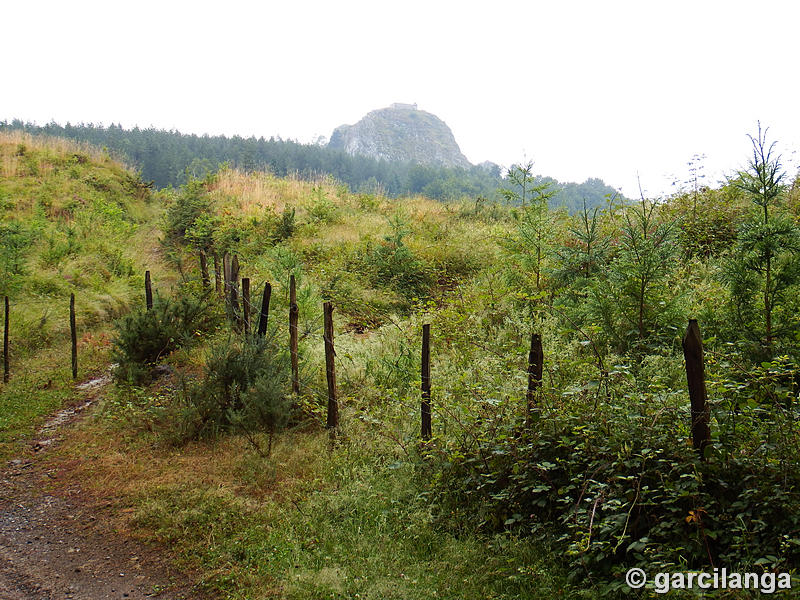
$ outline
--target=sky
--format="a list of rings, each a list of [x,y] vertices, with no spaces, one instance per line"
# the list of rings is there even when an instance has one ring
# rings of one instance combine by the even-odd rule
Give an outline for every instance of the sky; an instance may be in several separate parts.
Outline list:
[[[433,0],[374,1],[171,1],[24,1],[0,5],[0,120],[112,124],[179,130],[186,133],[278,137],[306,142],[329,136],[337,125],[354,123],[369,111],[397,102],[412,103],[446,121],[465,155],[474,163],[490,160],[504,166],[532,159],[535,172],[569,182],[598,177],[630,197],[668,195],[690,179],[688,163],[700,154],[704,184],[712,185],[746,165],[758,121],[766,128],[792,177],[797,172],[800,131],[798,89],[800,2],[767,0],[756,2],[692,0],[474,2]]]

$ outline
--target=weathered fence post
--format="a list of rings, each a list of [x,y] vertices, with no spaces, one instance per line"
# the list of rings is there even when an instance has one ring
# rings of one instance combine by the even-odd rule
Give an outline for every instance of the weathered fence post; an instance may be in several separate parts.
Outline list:
[[[242,320],[244,332],[247,336],[250,332],[250,278],[242,278],[241,282],[242,284]]]
[[[146,306],[147,310],[151,310],[153,307],[153,297],[151,279],[151,275],[148,269],[145,274],[145,292]]]
[[[431,409],[431,392],[430,369],[430,324],[423,324],[422,349],[421,380],[421,436],[424,441],[430,440],[432,436]]]
[[[3,382],[7,383],[10,377],[9,356],[9,313],[10,309],[8,296],[4,296],[4,326],[3,349]]]
[[[206,255],[204,251],[200,251],[199,256],[201,275],[202,280],[203,288],[206,291],[210,289],[210,281],[207,260]]]
[[[233,320],[236,326],[241,328],[242,322],[242,315],[239,308],[239,265],[238,256],[234,255],[231,261],[230,276],[230,301]]]
[[[542,386],[543,366],[543,350],[541,336],[540,334],[532,333],[531,338],[530,350],[528,357],[528,367],[527,371],[528,377],[528,382],[526,396],[527,412],[526,421],[529,425],[531,421],[531,414],[534,408],[536,391]]]
[[[223,287],[225,296],[227,297],[229,292],[229,284],[231,276],[231,257],[228,252],[224,252],[222,259],[222,273],[223,277],[224,287]]]
[[[270,298],[271,298],[271,284],[266,281],[264,292],[263,294],[258,326],[258,335],[262,337],[266,336],[268,322]]]
[[[336,385],[335,366],[335,353],[333,339],[333,307],[331,302],[324,302],[323,306],[324,310],[324,344],[326,363],[326,375],[328,391],[328,399],[326,427],[334,434],[339,425],[339,415]]]
[[[290,352],[292,375],[292,392],[299,395],[299,375],[298,352],[298,317],[299,309],[297,303],[295,275],[290,275],[290,295],[289,318],[290,344]]]
[[[703,350],[701,333],[696,319],[690,319],[682,344],[684,353],[688,387],[691,404],[691,428],[693,447],[702,453],[710,442],[709,411],[707,400],[707,391],[705,382]]]
[[[76,326],[75,303],[75,296],[73,292],[70,297],[70,319],[71,341],[72,378],[77,380],[77,370],[78,366],[77,357],[77,331]]]
[[[215,291],[219,297],[222,293],[222,271],[218,254],[215,252],[213,255],[214,268],[215,276]]]
[[[225,285],[224,291],[230,320],[237,326],[241,326],[241,315],[239,310],[238,293],[238,286],[239,264],[237,255],[231,256],[226,252],[223,256],[223,274]]]

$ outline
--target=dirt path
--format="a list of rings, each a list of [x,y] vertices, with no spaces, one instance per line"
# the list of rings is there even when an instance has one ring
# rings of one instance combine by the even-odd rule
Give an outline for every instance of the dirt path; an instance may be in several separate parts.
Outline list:
[[[109,380],[108,375],[81,384],[76,404],[56,413],[40,431],[25,457],[11,461],[0,473],[0,600],[43,600],[160,599],[164,600],[197,599],[202,597],[191,590],[189,583],[154,549],[110,531],[102,510],[85,505],[79,488],[62,486],[49,493],[54,475],[39,457],[58,442],[65,429],[72,425],[103,391]]]

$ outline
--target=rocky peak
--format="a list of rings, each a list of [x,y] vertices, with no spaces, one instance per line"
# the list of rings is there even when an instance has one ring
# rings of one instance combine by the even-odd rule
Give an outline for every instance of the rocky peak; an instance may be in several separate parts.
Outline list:
[[[328,144],[329,147],[343,150],[352,155],[363,155],[390,161],[407,161],[449,167],[470,167],[470,163],[461,152],[452,132],[444,122],[433,114],[418,109],[416,104],[393,103],[390,107],[372,111],[354,125],[343,125],[335,129]]]

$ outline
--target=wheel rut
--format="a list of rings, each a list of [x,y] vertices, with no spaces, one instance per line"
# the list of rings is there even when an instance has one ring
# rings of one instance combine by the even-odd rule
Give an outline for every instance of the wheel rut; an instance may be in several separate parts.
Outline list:
[[[74,404],[55,413],[40,430],[24,455],[9,462],[0,473],[0,600],[89,600],[124,599],[199,600],[204,597],[196,592],[184,574],[177,571],[159,549],[148,546],[121,533],[114,532],[107,511],[85,501],[79,487],[74,484],[54,486],[55,474],[42,459],[42,455],[59,443],[68,428],[73,426],[101,396],[111,379],[107,373],[76,386]]]

